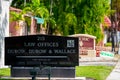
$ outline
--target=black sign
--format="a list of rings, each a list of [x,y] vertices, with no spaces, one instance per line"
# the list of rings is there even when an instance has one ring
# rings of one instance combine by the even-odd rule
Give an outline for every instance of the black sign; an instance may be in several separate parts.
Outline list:
[[[28,36],[9,37],[6,37],[5,40],[5,65],[20,66],[25,66],[29,67],[38,66],[53,66],[65,67],[69,66],[67,67],[77,66],[79,64],[78,55],[79,51],[78,46],[78,38],[74,37],[67,37],[59,36],[41,35],[30,35]]]

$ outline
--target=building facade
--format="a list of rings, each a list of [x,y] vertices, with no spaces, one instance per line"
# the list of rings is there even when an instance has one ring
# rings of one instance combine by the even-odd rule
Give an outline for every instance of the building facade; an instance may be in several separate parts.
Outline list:
[[[9,8],[11,0],[0,0],[0,68],[1,68],[5,67],[4,62],[4,53],[5,55],[4,51],[5,47],[4,49],[4,38],[8,36],[9,36]]]

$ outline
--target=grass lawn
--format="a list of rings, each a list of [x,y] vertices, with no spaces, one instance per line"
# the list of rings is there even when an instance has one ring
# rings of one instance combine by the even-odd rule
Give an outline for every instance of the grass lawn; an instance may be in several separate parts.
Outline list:
[[[10,68],[4,68],[0,69],[0,77],[3,76],[10,76]]]
[[[83,76],[87,77],[94,78],[92,79],[99,80],[106,80],[107,77],[110,73],[114,67],[112,66],[79,66],[77,67],[76,68],[76,76],[80,76],[83,77],[81,76],[85,77]]]
[[[76,67],[76,75],[77,77],[90,77],[90,78],[96,79],[96,80],[105,80],[106,78],[110,73],[114,67],[113,66],[78,66]],[[9,68],[3,68],[3,69],[0,69],[0,78],[1,76],[10,76],[10,69]],[[3,80],[3,79],[0,79],[0,80]],[[6,79],[6,80],[9,80],[9,79]],[[5,79],[4,80],[5,80]]]
[[[4,68],[0,69],[0,80],[11,80],[9,79],[1,79],[1,77],[6,76],[10,76],[10,68]]]

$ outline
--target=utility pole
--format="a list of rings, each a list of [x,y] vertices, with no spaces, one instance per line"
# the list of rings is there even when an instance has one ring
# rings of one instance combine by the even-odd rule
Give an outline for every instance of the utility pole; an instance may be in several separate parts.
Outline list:
[[[117,22],[117,6],[113,6],[113,0],[111,0],[111,11],[112,9],[116,10],[116,12],[113,14],[111,14],[111,30],[112,28],[111,32],[112,46],[112,51],[115,52],[115,51],[118,52],[114,49],[118,47],[118,38],[117,33],[118,29],[117,31],[118,26]],[[114,4],[117,4],[117,0],[114,0]]]
[[[111,37],[112,43],[111,41],[112,45],[112,52],[116,51],[115,50],[115,43],[114,36],[115,32],[114,27],[115,27],[113,23],[113,15],[111,13]],[[110,3],[111,7],[111,11],[113,7],[112,6],[112,0],[111,1],[111,5]]]
[[[116,30],[116,45],[117,51],[116,51],[118,55],[119,50],[119,47],[120,43],[119,45],[120,40],[119,42],[120,37],[119,33],[120,35],[120,31],[118,29],[118,0],[115,0],[115,4],[116,4],[115,8],[116,12],[114,16],[115,16],[115,24],[116,28],[115,26]]]

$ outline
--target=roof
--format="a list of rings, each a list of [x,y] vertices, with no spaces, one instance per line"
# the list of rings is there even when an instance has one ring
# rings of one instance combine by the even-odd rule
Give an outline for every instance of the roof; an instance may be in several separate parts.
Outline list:
[[[10,8],[9,7],[10,11],[21,12],[22,10],[17,8],[11,7]]]
[[[88,37],[95,39],[96,39],[96,37],[92,35],[86,34],[73,34],[75,35],[70,35],[72,38],[72,36],[77,37],[83,36]]]

